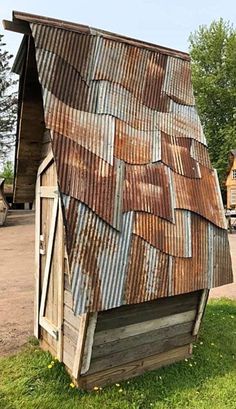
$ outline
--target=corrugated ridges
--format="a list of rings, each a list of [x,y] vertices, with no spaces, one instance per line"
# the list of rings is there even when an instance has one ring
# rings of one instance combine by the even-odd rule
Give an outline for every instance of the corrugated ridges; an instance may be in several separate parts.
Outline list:
[[[204,217],[219,227],[225,229],[225,220],[224,211],[221,203],[220,202],[220,196],[218,190],[217,180],[213,171],[199,164],[200,167],[201,179],[190,179],[173,172],[174,183],[174,187],[176,194],[176,207],[182,209],[187,209],[193,212],[195,212]],[[209,198],[213,198],[212,202]]]
[[[116,174],[116,169],[108,163],[84,148],[74,141],[57,133],[53,133],[53,148],[57,165],[59,184],[62,192],[79,200],[86,204],[104,220],[112,225],[115,208]]]
[[[161,163],[159,163],[144,165],[126,165],[125,168],[124,193],[123,208],[124,212],[133,210],[142,211],[163,217],[164,218],[173,221],[174,217],[172,203],[171,190],[170,186],[172,182],[169,176],[168,168]]]
[[[133,232],[142,238],[153,246],[170,255],[180,257],[192,257],[191,240],[191,213],[187,211],[177,210],[175,212],[175,222],[173,223],[152,214],[146,214],[143,212],[135,212],[134,227]]]
[[[192,83],[191,78],[191,71],[189,62],[178,59],[168,56],[166,69],[165,74],[165,78],[163,86],[163,91],[168,95],[176,102],[180,104],[187,105],[195,105],[195,99],[194,99]]]
[[[181,175],[191,178],[201,178],[198,162],[190,156],[191,143],[192,139],[188,138],[181,138],[169,135],[161,131],[161,158],[162,162],[169,166],[173,170]]]
[[[137,236],[133,235],[131,243],[130,256],[126,276],[126,280],[125,295],[124,299],[126,304],[138,303],[155,299],[160,297],[164,297],[168,295],[169,277],[169,261],[170,257]]]
[[[68,106],[58,99],[52,94],[48,92],[45,104],[45,120],[47,127],[55,132],[60,134],[71,139],[88,150],[100,157],[111,165],[113,165],[114,159],[114,153],[115,123],[115,119],[110,116],[94,114],[88,112],[75,109]]]
[[[209,168],[210,169],[212,169],[212,165],[211,164],[209,155],[207,147],[204,144],[200,143],[194,139],[192,139],[191,142],[191,157],[201,164],[202,165]]]
[[[189,247],[185,257],[172,256],[161,250],[159,244],[152,245],[137,235],[135,213],[129,212],[123,215],[122,231],[120,233],[110,227],[84,204],[63,194],[63,200],[67,222],[68,252],[73,273],[72,286],[75,312],[79,314],[88,311],[104,310],[126,304],[138,303],[151,300],[160,297],[176,295],[204,288],[209,288],[213,285],[222,285],[227,283],[230,279],[231,262],[226,231],[218,228],[201,217],[188,211],[183,218],[183,212],[178,211],[176,217],[178,225],[185,224],[186,244]],[[172,237],[166,235],[163,241],[170,248],[172,244]],[[156,233],[161,237],[161,232]],[[181,217],[182,221],[178,221]]]
[[[60,188],[64,196],[67,236],[67,244],[72,275],[74,306],[76,314],[113,308],[126,303],[143,302],[154,298],[183,293],[230,282],[232,277],[223,210],[218,185],[209,160],[204,133],[194,103],[189,61],[171,56],[159,50],[143,48],[132,43],[106,36],[101,31],[91,30],[81,33],[60,28],[32,24],[32,30],[35,41],[37,64],[43,91],[46,127],[52,130],[54,151]]]
[[[114,151],[114,155],[118,158],[130,164],[147,164],[152,162],[156,162],[161,160],[161,134],[159,130],[147,131],[141,131],[131,127],[126,123],[120,120],[116,119],[115,122],[115,134]]]

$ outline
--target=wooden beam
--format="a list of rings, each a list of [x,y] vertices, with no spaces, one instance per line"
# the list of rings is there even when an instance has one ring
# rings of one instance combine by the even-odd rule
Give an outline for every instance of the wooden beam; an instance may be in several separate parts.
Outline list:
[[[85,374],[89,369],[91,360],[92,352],[94,337],[97,321],[97,312],[91,314],[90,315],[86,336],[85,346],[84,349],[82,362],[81,369],[81,374]]]
[[[77,379],[78,375],[79,375],[82,363],[83,354],[85,343],[87,328],[89,315],[90,314],[86,313],[80,316],[80,324],[79,328],[77,344],[74,359],[74,363],[73,367],[72,374],[75,379]]]
[[[27,35],[31,35],[31,31],[30,27],[28,23],[21,21],[23,22],[18,22],[14,21],[14,22],[6,20],[4,20],[2,21],[4,29],[14,32],[15,32]]]
[[[36,186],[35,209],[35,285],[34,308],[34,334],[36,338],[39,338],[39,303],[40,281],[40,236],[41,214],[41,202],[39,193],[40,185],[40,177],[39,175],[36,181]]]
[[[46,300],[48,286],[52,257],[54,241],[56,226],[58,210],[58,198],[57,196],[54,200],[50,230],[48,242],[48,246],[46,255],[46,259],[44,275],[42,290],[40,306],[40,317],[43,317],[44,315]]]
[[[61,363],[63,359],[63,331],[64,305],[64,230],[62,213],[61,204],[59,200],[59,204],[58,225],[57,223],[58,229],[58,248],[57,263],[58,285],[58,334],[57,353],[57,357]]]
[[[208,298],[209,294],[209,289],[205,289],[202,291],[202,295],[200,300],[195,322],[194,327],[192,333],[193,335],[197,335],[198,334],[201,323],[204,313]]]
[[[58,338],[58,331],[57,327],[53,324],[45,317],[40,317],[39,322],[40,326],[46,330],[53,338],[57,340]]]
[[[52,150],[50,150],[50,151],[47,155],[45,159],[43,160],[38,169],[38,175],[40,174],[50,165],[54,158]]]
[[[58,196],[58,186],[40,186],[40,192],[39,190],[40,197],[47,198],[54,198]]]

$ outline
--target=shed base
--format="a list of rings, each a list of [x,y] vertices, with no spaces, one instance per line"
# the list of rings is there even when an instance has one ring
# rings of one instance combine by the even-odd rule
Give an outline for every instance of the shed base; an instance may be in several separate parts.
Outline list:
[[[166,366],[190,357],[192,352],[192,345],[188,344],[171,350],[166,352],[147,357],[147,358],[134,361],[135,362],[130,362],[125,365],[122,365],[89,375],[82,376],[76,380],[74,378],[74,383],[80,388],[84,390],[91,390],[95,387],[103,387],[112,384],[141,375],[146,372],[155,370],[161,367]]]

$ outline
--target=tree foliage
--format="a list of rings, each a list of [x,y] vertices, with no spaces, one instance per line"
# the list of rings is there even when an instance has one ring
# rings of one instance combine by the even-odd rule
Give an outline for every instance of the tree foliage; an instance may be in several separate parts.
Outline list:
[[[10,161],[6,161],[4,165],[3,170],[0,174],[1,177],[5,179],[5,183],[7,184],[11,184],[13,183],[14,173],[13,163]]]
[[[229,150],[236,147],[236,31],[232,24],[221,19],[218,21],[213,21],[209,27],[205,26],[200,26],[197,31],[191,34],[189,38],[190,46],[190,52],[192,63],[192,76],[197,106],[209,147],[209,151],[213,166],[217,169],[222,187],[223,186],[227,167],[228,154]]]
[[[12,57],[9,52],[5,50],[5,45],[6,45],[3,41],[3,35],[0,35],[0,162],[4,161],[9,154],[14,144],[15,140],[16,115],[17,111],[17,99],[15,89],[15,82],[12,76],[10,66],[10,61]]]

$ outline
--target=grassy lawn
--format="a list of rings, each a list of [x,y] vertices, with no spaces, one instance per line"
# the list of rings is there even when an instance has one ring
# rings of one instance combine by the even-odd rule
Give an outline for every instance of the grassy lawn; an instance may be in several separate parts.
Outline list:
[[[194,346],[193,358],[183,362],[150,373],[129,381],[89,393],[83,392],[72,387],[68,376],[62,365],[52,360],[50,354],[42,352],[32,340],[23,351],[14,356],[0,359],[0,409],[73,409],[77,408],[86,409],[90,408],[133,409],[144,409],[148,408],[169,409],[181,408],[198,409],[208,408],[215,409],[236,409],[236,302],[228,300],[210,301],[208,306],[198,342]]]

